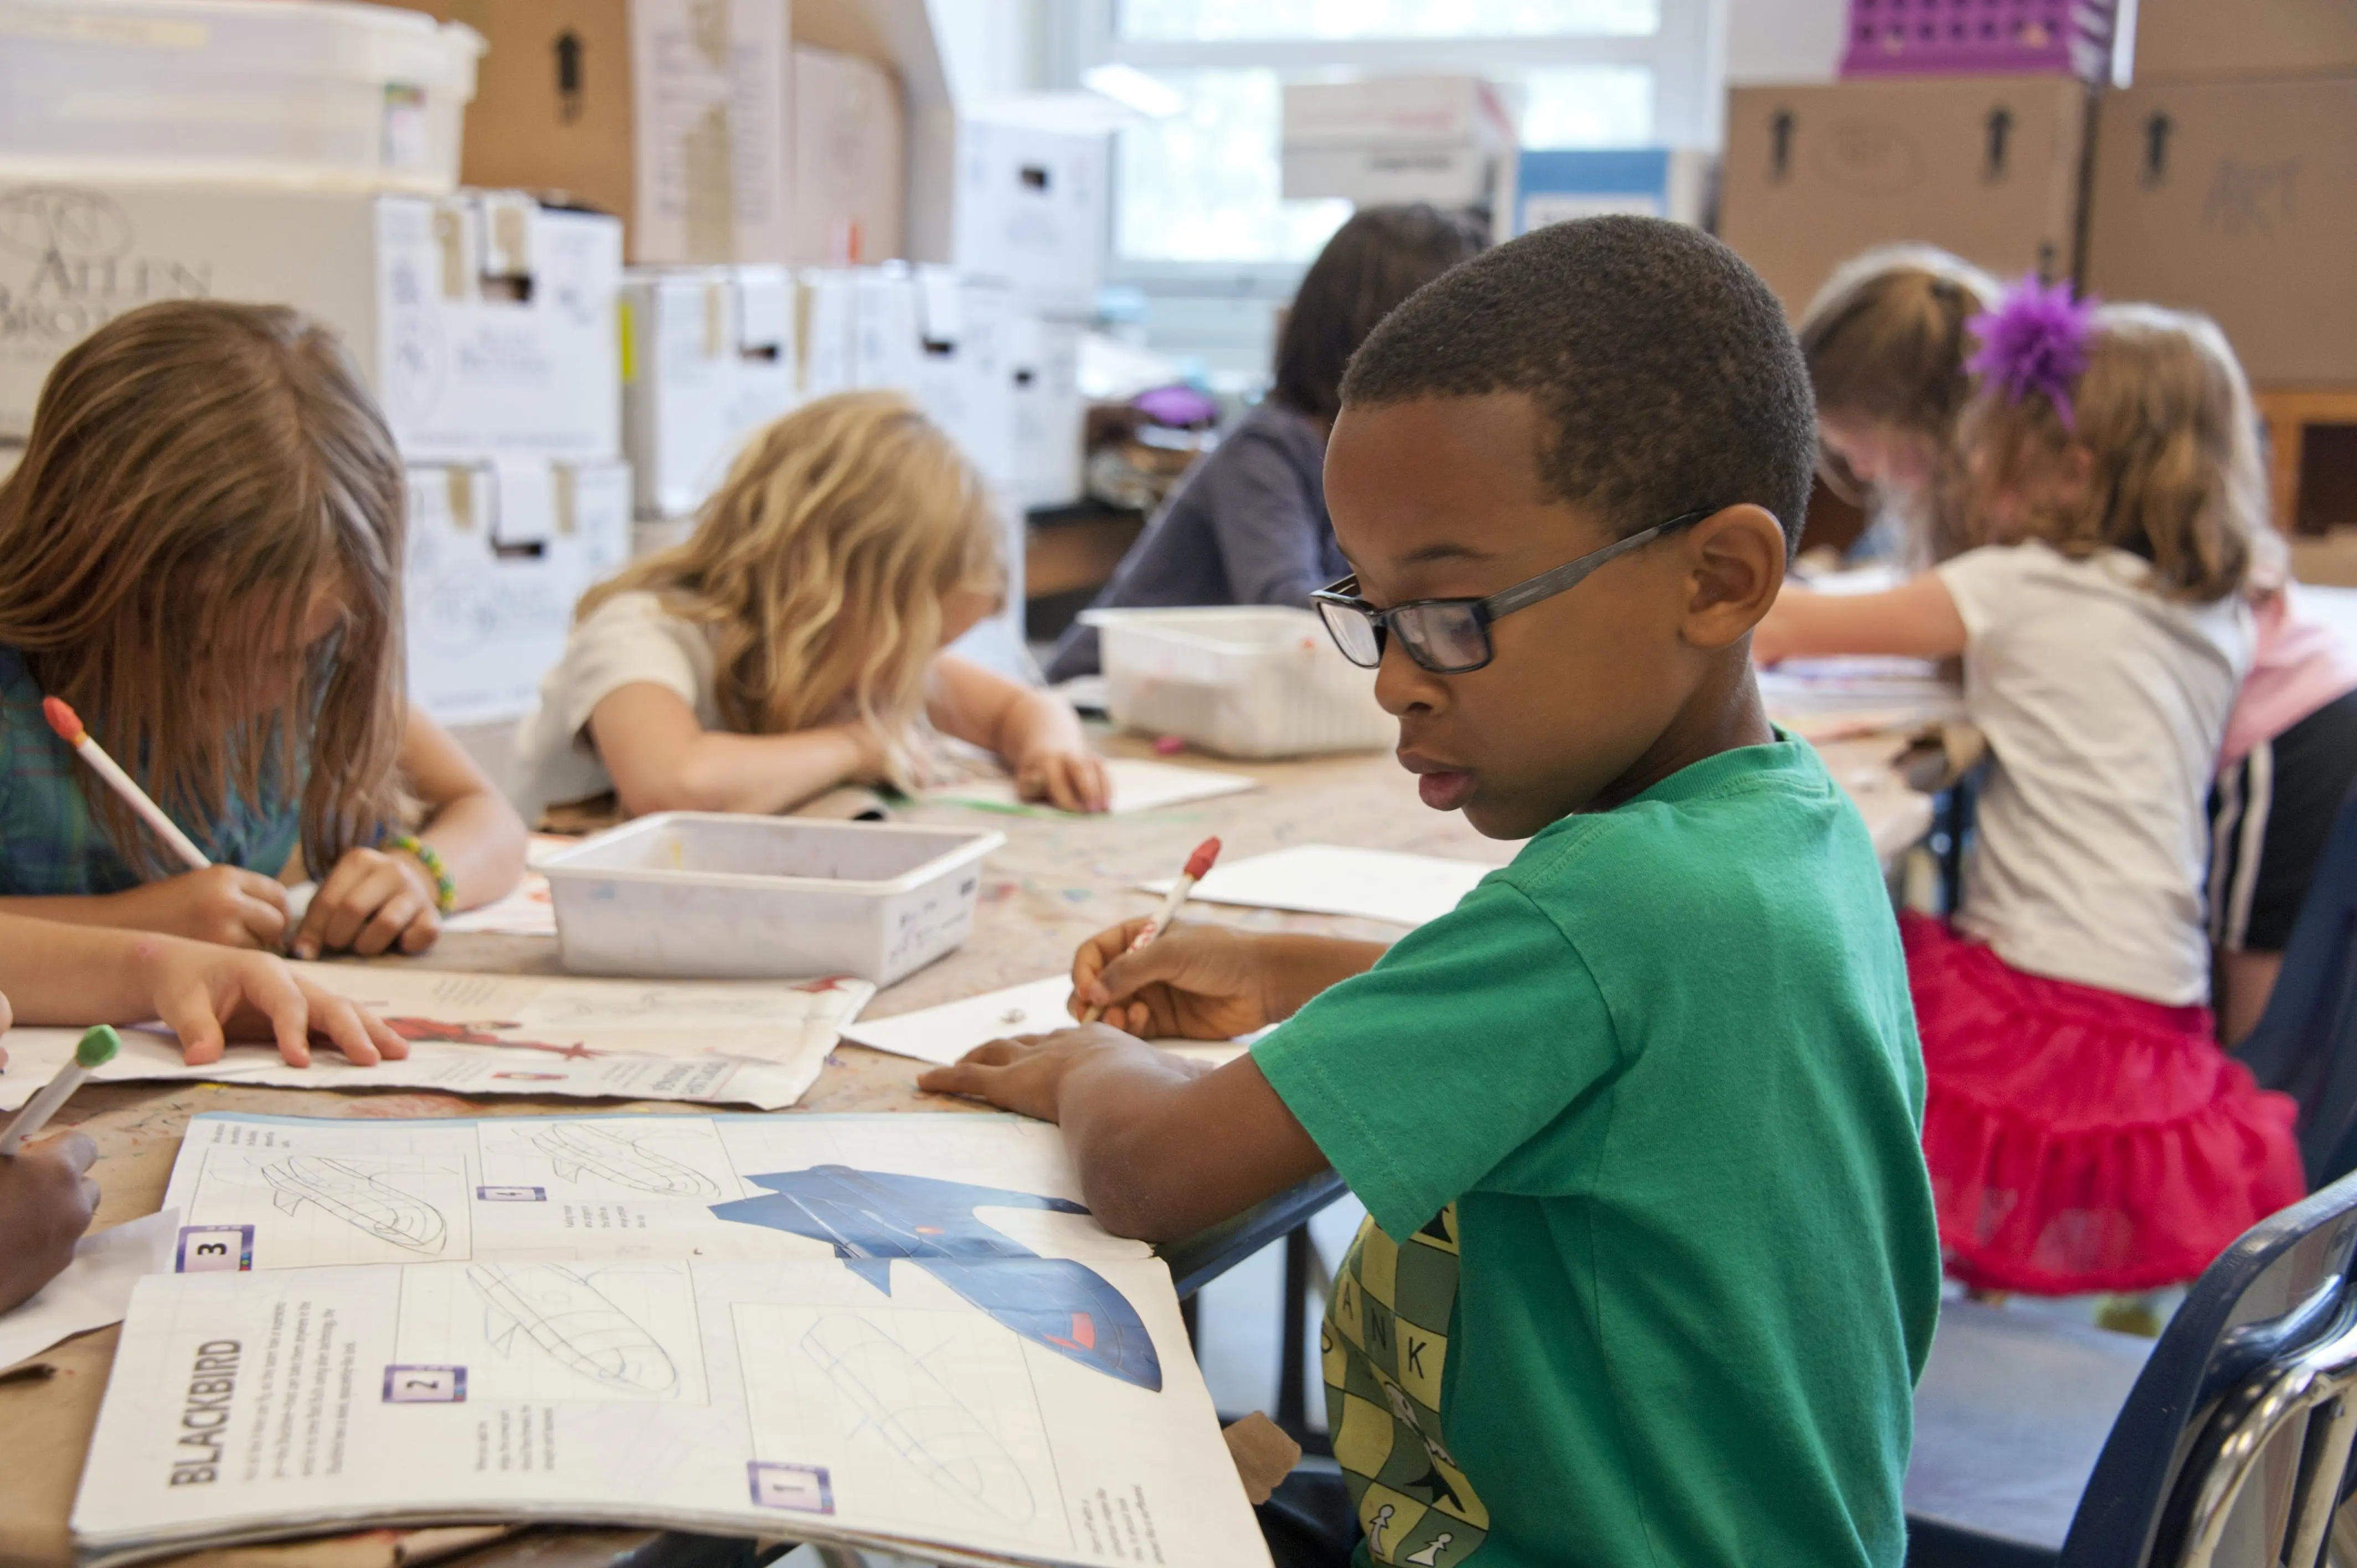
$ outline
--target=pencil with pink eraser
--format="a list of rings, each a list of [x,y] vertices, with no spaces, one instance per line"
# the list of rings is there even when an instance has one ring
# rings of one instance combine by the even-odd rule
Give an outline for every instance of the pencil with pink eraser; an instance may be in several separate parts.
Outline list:
[[[1222,851],[1222,843],[1216,836],[1199,843],[1159,908],[1133,940],[1124,955],[1143,950],[1170,927],[1194,885],[1211,869]],[[1103,1017],[1103,1008],[1093,1004],[1086,1008],[1080,1022],[1083,1024],[1096,1023]]]
[[[89,735],[73,709],[59,697],[45,696],[42,706],[47,722],[115,792],[124,799],[165,844],[177,854],[191,870],[205,870],[211,863],[135,780]]]

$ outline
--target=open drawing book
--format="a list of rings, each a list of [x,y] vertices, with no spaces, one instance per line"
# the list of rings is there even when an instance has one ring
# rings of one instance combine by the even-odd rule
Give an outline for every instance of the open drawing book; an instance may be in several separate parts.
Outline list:
[[[515,1094],[685,1101],[779,1108],[794,1103],[815,1080],[839,1032],[875,993],[869,982],[840,977],[801,982],[673,982],[491,974],[339,962],[292,966],[322,987],[373,1008],[410,1045],[409,1058],[363,1068],[350,1065],[332,1047],[315,1042],[311,1067],[290,1068],[270,1044],[239,1045],[209,1067],[187,1066],[176,1037],[159,1030],[125,1030],[122,1052],[91,1076],[101,1081],[185,1079],[314,1089],[428,1088],[468,1095]],[[27,1028],[8,1035],[8,1060],[0,1073],[0,1112],[20,1106],[72,1055],[79,1030]]]
[[[1007,1116],[633,1116],[374,1122],[219,1114],[192,1119],[164,1202],[181,1212],[173,1273],[144,1278],[135,1291],[72,1520],[83,1557],[108,1563],[210,1544],[382,1524],[524,1520],[605,1522],[867,1545],[941,1562],[1103,1564],[1268,1563],[1159,1261],[1088,1218],[1055,1128]]]

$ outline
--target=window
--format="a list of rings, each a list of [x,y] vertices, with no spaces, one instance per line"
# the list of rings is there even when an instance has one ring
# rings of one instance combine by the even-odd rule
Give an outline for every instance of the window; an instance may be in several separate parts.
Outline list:
[[[1481,75],[1499,86],[1528,147],[1716,145],[1724,0],[1086,0],[1082,64],[1125,64],[1174,91],[1178,112],[1134,124],[1118,135],[1114,187],[1113,275],[1143,284],[1233,274],[1231,290],[1289,292],[1291,280],[1351,210],[1342,200],[1285,200],[1279,188],[1280,95],[1285,81],[1408,73],[1459,72]]]

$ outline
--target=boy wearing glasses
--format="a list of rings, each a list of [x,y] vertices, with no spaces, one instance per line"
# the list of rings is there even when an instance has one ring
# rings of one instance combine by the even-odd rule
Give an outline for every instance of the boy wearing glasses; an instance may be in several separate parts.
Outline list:
[[[1191,925],[1124,957],[1135,922],[1093,938],[1075,961],[1076,1004],[1105,1004],[1106,1025],[985,1047],[920,1082],[1061,1122],[1092,1209],[1114,1231],[1157,1240],[1185,1236],[1332,1165],[1371,1211],[1339,1274],[1322,1335],[1329,1427],[1361,1532],[1355,1562],[1426,1563],[1899,1564],[1911,1397],[1938,1308],[1938,1240],[1918,1136],[1923,1086],[1897,929],[1865,828],[1811,749],[1770,726],[1749,664],[1749,633],[1775,598],[1807,499],[1814,446],[1807,375],[1773,295],[1730,251],[1690,228],[1608,217],[1547,227],[1464,263],[1409,298],[1368,338],[1347,375],[1325,475],[1338,540],[1356,572],[1317,600],[1340,646],[1374,675],[1425,803],[1527,845],[1455,909],[1391,947]],[[1123,1034],[1223,1037],[1282,1020],[1247,1058],[1200,1074]],[[1349,1546],[1265,1512],[1281,1562],[1339,1562]]]

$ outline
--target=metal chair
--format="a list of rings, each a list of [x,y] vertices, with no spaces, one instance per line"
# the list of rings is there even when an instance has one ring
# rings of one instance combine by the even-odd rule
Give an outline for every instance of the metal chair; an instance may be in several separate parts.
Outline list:
[[[2282,970],[2260,1023],[2235,1051],[2263,1086],[2291,1094],[2300,1104],[2300,1143],[2311,1188],[2324,1186],[2357,1166],[2357,793],[2352,793],[2340,809],[2287,949]]]
[[[1952,1303],[1943,1318],[1918,1397],[1916,1449],[1908,1479],[1910,1563],[1926,1568],[2058,1563],[2064,1568],[2212,1568],[2222,1563],[2319,1568],[2332,1512],[2345,1489],[2352,1436],[2357,1436],[2357,1283],[2351,1274],[2357,1237],[2357,1177],[2348,1178],[2254,1227],[2204,1272],[2159,1339],[2140,1356],[2140,1341],[2024,1312]],[[2133,1371],[2117,1405],[2105,1405]]]

